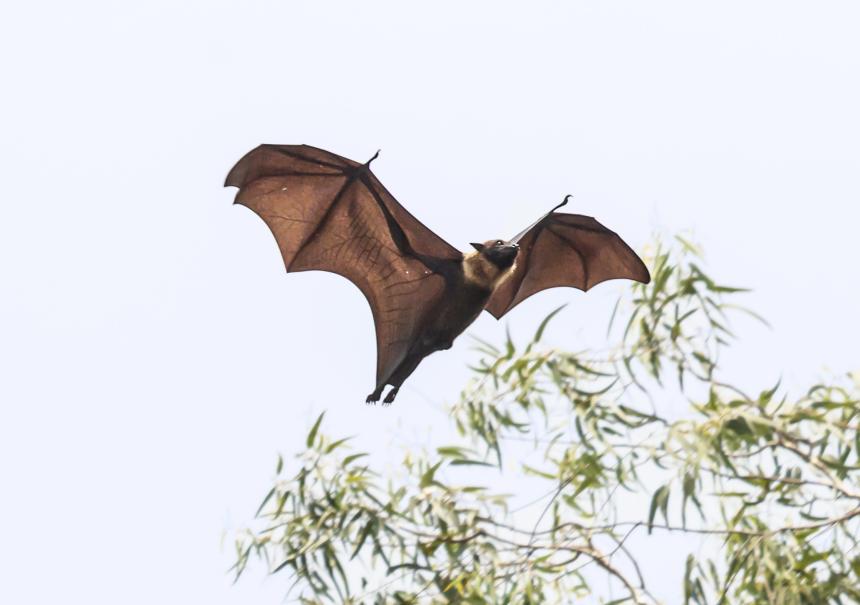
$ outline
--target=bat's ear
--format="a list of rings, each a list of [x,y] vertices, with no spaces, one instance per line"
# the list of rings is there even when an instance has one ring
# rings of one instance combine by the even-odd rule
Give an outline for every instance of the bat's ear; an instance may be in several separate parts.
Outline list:
[[[470,243],[470,244],[476,251],[481,252],[483,251],[485,247],[484,244],[480,243]]]

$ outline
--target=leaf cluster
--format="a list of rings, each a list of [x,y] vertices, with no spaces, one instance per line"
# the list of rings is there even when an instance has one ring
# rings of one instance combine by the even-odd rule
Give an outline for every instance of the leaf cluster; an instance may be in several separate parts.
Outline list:
[[[259,508],[257,526],[237,535],[235,574],[240,576],[253,556],[264,561],[272,573],[289,574],[302,603],[565,603],[588,597],[610,603],[658,603],[642,565],[668,533],[682,533],[705,542],[694,546],[677,576],[685,604],[753,603],[804,604],[860,602],[860,404],[857,382],[847,377],[814,386],[794,397],[777,382],[749,394],[721,374],[721,358],[733,342],[732,317],[747,312],[734,301],[744,290],[720,284],[704,272],[698,249],[680,237],[670,245],[657,243],[650,257],[653,282],[625,290],[609,323],[610,348],[575,352],[544,347],[542,339],[558,309],[542,321],[529,341],[519,346],[509,335],[500,346],[480,341],[474,377],[449,412],[460,439],[429,454],[409,452],[397,474],[374,469],[342,439],[334,440],[323,433],[319,416],[294,464],[278,460],[275,483]],[[480,475],[484,484],[501,485],[512,472],[531,487],[527,496],[508,495],[466,479]]]

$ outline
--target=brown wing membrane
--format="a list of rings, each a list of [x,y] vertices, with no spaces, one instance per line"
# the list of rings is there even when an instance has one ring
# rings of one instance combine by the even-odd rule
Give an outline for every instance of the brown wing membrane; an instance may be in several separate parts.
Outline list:
[[[418,334],[423,320],[444,293],[445,281],[440,272],[446,262],[460,260],[461,254],[407,212],[370,172],[369,167],[320,149],[302,145],[262,145],[245,155],[229,173],[225,186],[239,187],[235,202],[249,207],[262,218],[273,232],[288,271],[322,270],[342,275],[358,286],[369,302],[375,323],[377,342],[377,382],[383,382],[402,360]]]
[[[533,294],[552,287],[567,286],[586,291],[597,284],[610,279],[625,278],[648,283],[650,276],[644,264],[630,247],[616,234],[591,217],[573,214],[551,213],[535,225],[519,240],[520,250],[515,267],[511,274],[494,292],[486,309],[498,319],[522,301]]]

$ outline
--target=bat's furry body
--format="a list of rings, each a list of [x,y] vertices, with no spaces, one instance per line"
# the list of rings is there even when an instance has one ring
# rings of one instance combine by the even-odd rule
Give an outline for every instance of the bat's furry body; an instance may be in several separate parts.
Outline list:
[[[383,379],[367,399],[368,403],[378,401],[386,384],[393,385],[383,403],[391,403],[396,395],[400,386],[426,356],[434,352],[451,348],[453,342],[483,311],[497,284],[509,274],[514,266],[500,267],[486,258],[482,253],[476,251],[464,255],[461,262],[455,263],[444,272],[447,290],[458,294],[454,296],[444,297],[423,323],[424,327],[402,362],[390,377]]]
[[[235,202],[248,206],[263,218],[274,234],[288,271],[325,270],[340,274],[354,282],[369,300],[374,319],[377,339],[377,383],[367,402],[378,401],[386,385],[393,385],[383,402],[392,403],[400,386],[428,354],[445,349],[485,310],[499,318],[529,295],[553,286],[571,286],[585,290],[607,279],[626,278],[647,282],[650,276],[641,261],[617,235],[589,217],[555,212],[556,208],[510,241],[495,240],[473,245],[475,252],[462,254],[410,215],[373,175],[368,166],[310,146],[263,145],[246,154],[230,172],[225,185],[239,187]]]

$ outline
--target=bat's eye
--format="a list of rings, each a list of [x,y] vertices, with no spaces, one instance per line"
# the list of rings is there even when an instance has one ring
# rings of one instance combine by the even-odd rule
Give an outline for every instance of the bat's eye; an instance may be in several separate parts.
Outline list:
[[[498,240],[495,242],[495,246],[501,246],[505,243],[501,240]]]

